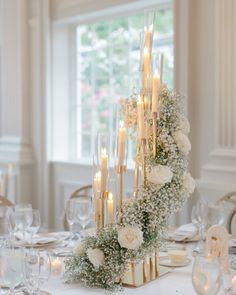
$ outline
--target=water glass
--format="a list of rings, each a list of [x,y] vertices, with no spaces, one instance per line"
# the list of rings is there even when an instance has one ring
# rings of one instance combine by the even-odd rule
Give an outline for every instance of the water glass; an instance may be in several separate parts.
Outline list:
[[[221,285],[221,275],[220,264],[218,258],[213,258],[200,254],[195,257],[195,258],[193,266],[192,275],[192,280],[193,286],[198,295],[213,295],[217,294],[220,289]]]
[[[51,262],[50,257],[47,253],[34,250],[32,250],[32,249],[25,253],[23,268],[24,284],[31,294],[40,294],[40,290],[42,285],[49,279],[51,272]]]
[[[0,268],[1,272],[0,279],[0,286],[4,287],[9,289],[9,294],[13,295],[14,293],[15,295],[15,288],[22,283],[23,279],[22,268],[24,256],[23,251],[19,249],[7,248],[3,248],[5,249],[0,249]]]

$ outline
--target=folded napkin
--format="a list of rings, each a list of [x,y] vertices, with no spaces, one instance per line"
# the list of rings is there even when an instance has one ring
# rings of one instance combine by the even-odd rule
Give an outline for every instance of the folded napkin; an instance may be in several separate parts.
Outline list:
[[[168,234],[168,238],[174,241],[180,242],[182,241],[189,240],[196,236],[198,232],[198,230],[196,226],[191,223],[187,224],[185,224],[176,229],[175,231]]]
[[[30,245],[44,245],[53,243],[57,241],[56,237],[48,236],[35,235],[32,240],[32,242],[30,239],[24,240],[23,235],[20,233],[16,233],[15,236],[16,240],[17,240],[21,243],[27,244]]]

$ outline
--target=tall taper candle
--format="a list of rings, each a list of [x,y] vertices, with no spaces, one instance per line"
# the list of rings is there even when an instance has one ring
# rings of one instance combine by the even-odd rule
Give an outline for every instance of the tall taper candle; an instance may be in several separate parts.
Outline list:
[[[143,85],[144,89],[147,89],[148,85],[148,79],[150,71],[150,53],[147,47],[145,47],[144,50],[143,55],[144,53],[144,58],[143,75]]]
[[[122,126],[124,125],[123,121],[121,121],[120,124],[118,139],[118,166],[123,166],[124,162],[125,150],[126,132],[126,128]]]
[[[153,25],[150,25],[149,28],[145,27],[145,46],[150,52],[151,43],[151,39],[153,27]]]
[[[113,194],[110,192],[109,192],[107,200],[107,205],[108,223],[110,224],[114,222],[114,208],[113,210],[114,205]]]
[[[106,149],[102,149],[101,152],[101,192],[105,192],[106,190],[107,184],[108,168],[108,156],[106,152]]]
[[[152,83],[152,111],[153,113],[158,111],[158,98],[160,83],[160,78],[156,72],[155,72],[153,76]]]

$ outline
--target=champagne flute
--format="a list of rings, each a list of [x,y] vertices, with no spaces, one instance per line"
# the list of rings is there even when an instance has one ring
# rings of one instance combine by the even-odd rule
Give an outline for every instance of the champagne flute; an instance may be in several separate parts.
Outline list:
[[[0,281],[0,285],[9,288],[9,294],[14,295],[15,293],[15,289],[18,285],[22,283],[23,279],[22,268],[23,259],[24,257],[23,252],[21,249],[17,249],[5,248],[4,249],[0,249],[0,268],[1,272]]]
[[[193,266],[192,275],[192,280],[193,286],[198,295],[216,295],[218,292],[221,286],[221,275],[220,264],[218,258],[214,258],[200,254],[195,257],[195,258]]]
[[[34,250],[33,251],[32,249],[25,253],[25,254],[23,266],[23,271],[24,283],[32,295],[40,294],[40,290],[42,285],[49,279],[51,272],[51,262],[50,257],[47,253]]]

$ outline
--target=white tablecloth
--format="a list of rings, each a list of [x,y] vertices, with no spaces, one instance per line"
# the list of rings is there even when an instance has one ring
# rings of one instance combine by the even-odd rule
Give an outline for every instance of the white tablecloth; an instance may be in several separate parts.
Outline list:
[[[124,288],[124,292],[117,294],[125,295],[129,294],[142,295],[194,295],[197,293],[193,290],[191,279],[192,263],[185,267],[176,268],[170,273],[164,275],[156,280],[149,283],[141,287],[137,288]],[[84,288],[80,286],[76,285],[70,285],[64,284],[62,278],[54,276],[52,276],[46,285],[43,286],[43,289],[49,291],[53,295],[87,295],[104,294],[105,290]]]

